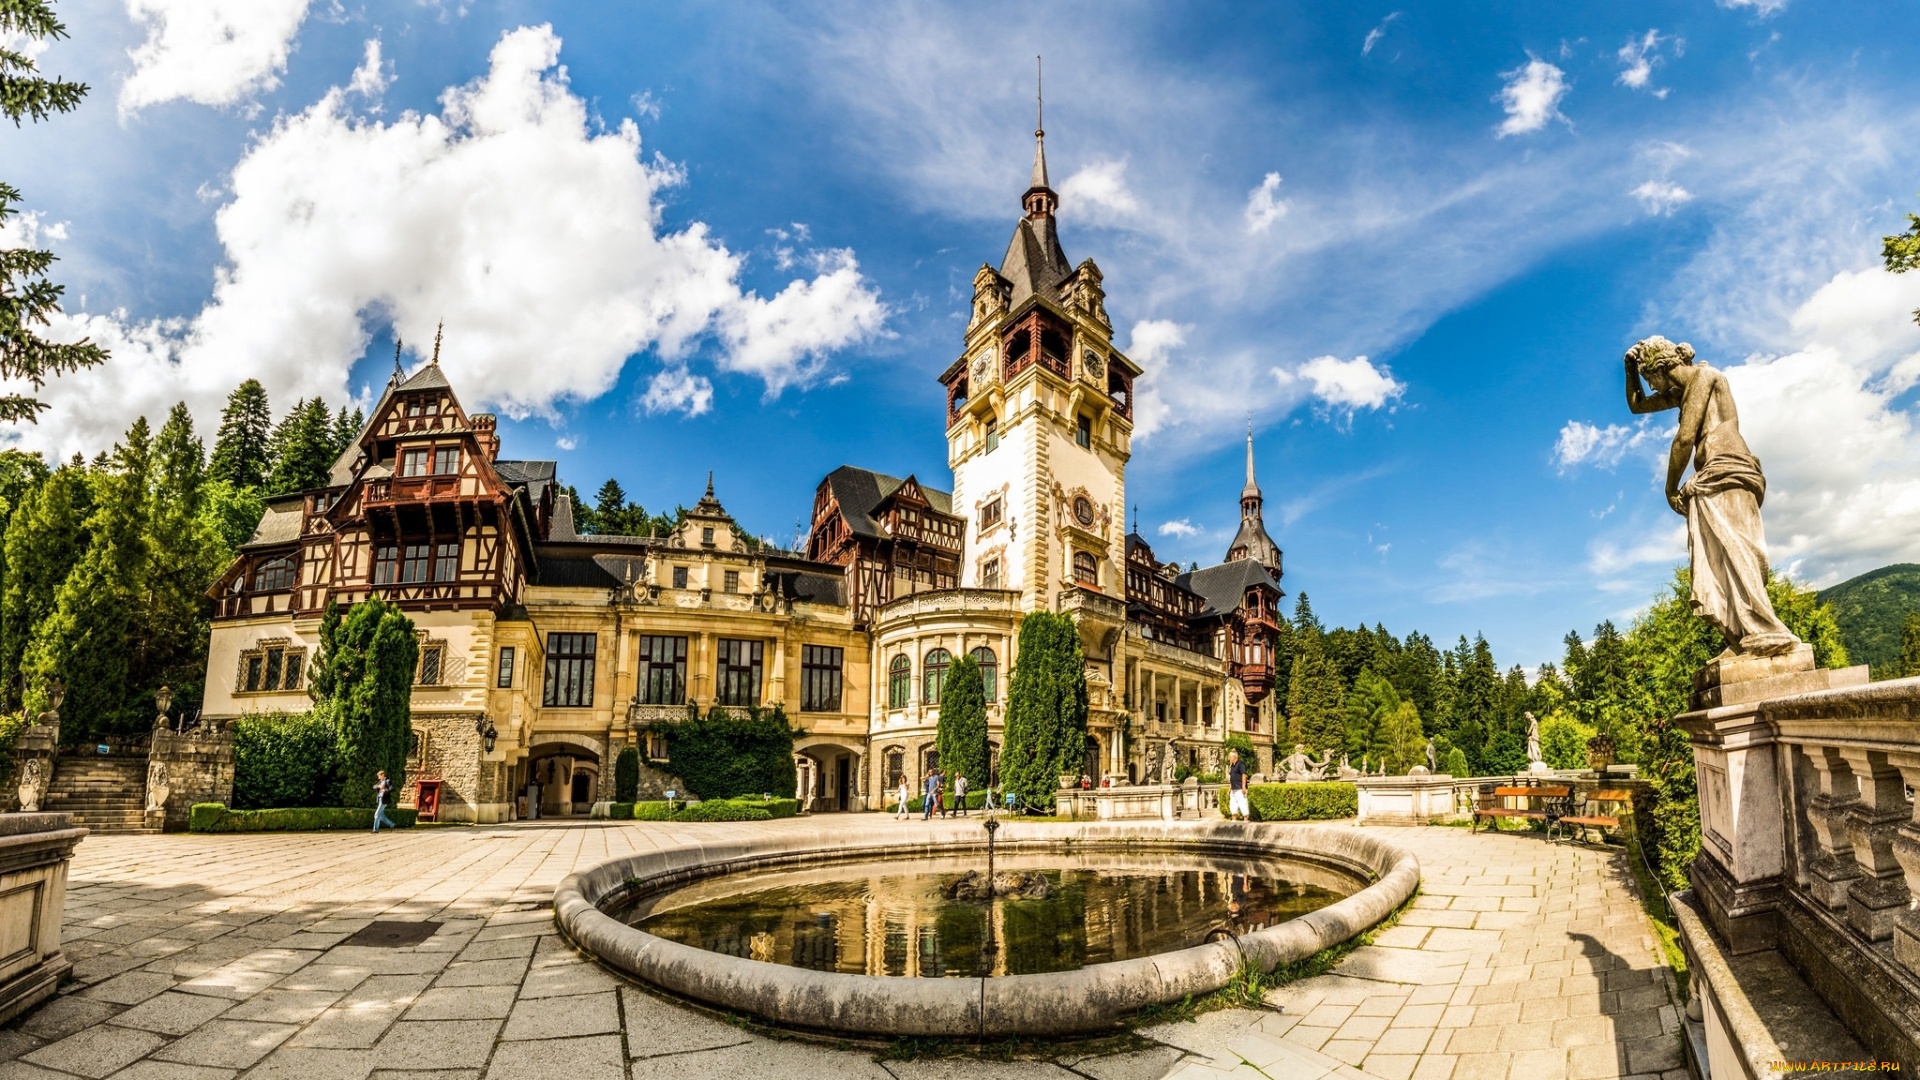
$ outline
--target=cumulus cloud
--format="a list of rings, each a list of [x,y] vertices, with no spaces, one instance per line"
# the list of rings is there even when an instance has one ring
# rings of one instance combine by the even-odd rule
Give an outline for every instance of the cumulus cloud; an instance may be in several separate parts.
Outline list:
[[[1276,197],[1282,180],[1278,172],[1268,172],[1261,184],[1249,192],[1245,210],[1246,229],[1249,235],[1265,233],[1272,224],[1288,212],[1288,203]]]
[[[657,373],[650,380],[641,404],[650,413],[680,412],[688,416],[698,416],[710,410],[713,396],[712,385],[708,378],[690,373],[686,368],[675,366]]]
[[[1716,0],[1718,6],[1730,9],[1752,9],[1759,15],[1763,17],[1769,16],[1783,10],[1788,6],[1789,0]]]
[[[1176,520],[1168,521],[1160,525],[1157,531],[1159,535],[1177,537],[1185,539],[1201,535],[1204,530],[1192,524],[1189,519],[1183,518]]]
[[[1380,24],[1368,32],[1363,41],[1362,55],[1367,57],[1385,35],[1389,25],[1400,17],[1403,13],[1399,11],[1394,11],[1384,18]]]
[[[1341,360],[1332,356],[1321,356],[1308,361],[1292,370],[1274,368],[1272,373],[1283,385],[1301,381],[1309,383],[1312,396],[1329,408],[1352,413],[1360,409],[1376,410],[1394,404],[1405,394],[1405,384],[1394,379],[1388,369],[1374,365],[1367,356],[1358,356],[1350,360]]]
[[[1675,38],[1661,36],[1656,29],[1650,29],[1642,35],[1631,38],[1615,53],[1622,69],[1616,80],[1620,85],[1639,90],[1650,90],[1654,66],[1664,62],[1665,58],[1660,52],[1661,43],[1673,43],[1677,56],[1680,44]],[[1668,88],[1651,89],[1654,96],[1664,99],[1668,93]]]
[[[1500,104],[1507,115],[1505,120],[1495,129],[1499,138],[1538,131],[1554,120],[1567,121],[1558,108],[1569,89],[1562,70],[1551,63],[1531,57],[1525,65],[1502,73],[1505,84],[1493,100]]]
[[[257,376],[279,400],[318,393],[338,400],[374,329],[390,324],[408,342],[426,342],[445,318],[443,364],[469,404],[484,403],[516,416],[551,415],[557,401],[590,399],[609,391],[629,357],[651,351],[667,363],[666,377],[649,386],[645,407],[698,413],[711,405],[711,384],[687,369],[704,343],[713,342],[717,368],[761,379],[770,395],[821,376],[826,353],[880,332],[886,311],[849,252],[832,251],[811,259],[814,273],[765,298],[741,285],[742,261],[697,222],[675,233],[660,230],[662,191],[683,182],[683,171],[664,160],[645,161],[633,122],[602,129],[568,85],[557,36],[545,26],[506,32],[492,50],[488,74],[442,94],[439,114],[404,113],[389,123],[354,114],[340,88],[258,137],[233,171],[214,224],[226,254],[207,305],[187,323],[131,324],[124,315],[75,316],[56,332],[92,335],[117,352],[108,365],[54,381],[43,396],[54,407],[19,439],[64,454],[108,444],[138,413],[155,417],[180,398],[208,417],[239,377]]]
[[[1063,207],[1070,207],[1074,213],[1084,213],[1093,221],[1111,220],[1131,215],[1139,211],[1139,202],[1126,183],[1127,164],[1124,159],[1093,162],[1077,171],[1062,183],[1059,190]]]
[[[1693,196],[1687,189],[1670,180],[1659,178],[1648,180],[1635,187],[1629,194],[1641,201],[1648,213],[1663,216],[1671,215],[1675,208],[1691,200]]]
[[[117,105],[123,117],[148,106],[179,99],[206,105],[230,105],[278,85],[298,31],[307,14],[310,0],[125,0],[129,19],[146,25],[147,39],[128,52],[135,68],[120,88]]]
[[[379,99],[393,80],[391,63],[383,63],[381,42],[376,38],[365,41],[363,62],[352,74],[348,89],[370,99]]]
[[[1629,453],[1637,449],[1651,438],[1670,437],[1670,432],[1662,433],[1645,421],[1633,426],[1613,424],[1603,427],[1571,419],[1562,428],[1554,449],[1554,460],[1561,470],[1588,464],[1610,469]]]

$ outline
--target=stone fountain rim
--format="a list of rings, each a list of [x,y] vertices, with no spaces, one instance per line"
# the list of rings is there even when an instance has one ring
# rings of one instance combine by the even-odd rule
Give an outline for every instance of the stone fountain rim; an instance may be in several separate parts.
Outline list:
[[[1411,897],[1420,879],[1414,854],[1351,826],[1253,824],[1242,822],[1008,822],[1020,829],[1018,840],[1002,836],[1000,846],[1019,847],[1061,841],[1097,848],[1122,845],[1203,846],[1212,854],[1308,859],[1347,869],[1373,882],[1327,907],[1251,934],[1175,951],[1061,972],[981,978],[915,979],[822,972],[728,956],[658,938],[609,916],[601,905],[628,895],[634,882],[703,877],[823,856],[913,858],[984,851],[985,840],[917,823],[778,831],[710,840],[686,839],[667,847],[614,859],[564,878],[554,893],[555,922],[563,936],[610,968],[677,995],[793,1028],[853,1035],[956,1037],[1077,1034],[1115,1029],[1144,1008],[1209,993],[1230,982],[1244,962],[1266,971],[1342,942],[1370,928]]]

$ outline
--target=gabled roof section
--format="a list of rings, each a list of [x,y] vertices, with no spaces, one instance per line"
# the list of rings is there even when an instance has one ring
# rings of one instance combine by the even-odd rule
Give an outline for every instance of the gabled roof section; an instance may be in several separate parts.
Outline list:
[[[1281,593],[1279,585],[1262,565],[1249,559],[1237,559],[1180,575],[1176,580],[1177,584],[1199,595],[1206,602],[1201,617],[1214,617],[1227,614],[1239,608],[1248,588],[1262,587]]]
[[[904,481],[888,475],[844,464],[827,475],[826,481],[850,528],[856,535],[878,539],[888,538],[875,515],[887,499],[900,489]],[[952,516],[951,493],[918,484],[916,479],[915,484],[925,504],[937,513]]]

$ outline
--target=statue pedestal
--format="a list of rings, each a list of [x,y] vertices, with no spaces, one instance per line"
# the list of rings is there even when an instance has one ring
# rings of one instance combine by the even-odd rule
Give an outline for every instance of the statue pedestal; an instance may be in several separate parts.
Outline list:
[[[1527,772],[1530,775],[1548,775],[1554,772],[1553,768],[1543,761],[1535,760],[1528,763]]]

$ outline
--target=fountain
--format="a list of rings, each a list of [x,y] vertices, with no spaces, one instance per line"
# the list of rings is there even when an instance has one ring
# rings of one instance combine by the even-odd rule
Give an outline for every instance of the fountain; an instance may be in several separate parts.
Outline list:
[[[792,1028],[853,1035],[967,1037],[1067,1034],[1113,1030],[1147,1007],[1218,990],[1248,966],[1264,971],[1311,955],[1365,931],[1410,897],[1418,882],[1418,862],[1410,853],[1359,829],[1304,825],[1278,827],[1220,820],[1198,822],[1022,820],[1017,826],[990,817],[982,832],[957,832],[938,823],[802,824],[629,855],[571,876],[555,891],[556,923],[572,942],[608,967],[674,994]],[[947,895],[948,887],[969,875],[986,886],[972,896]]]

